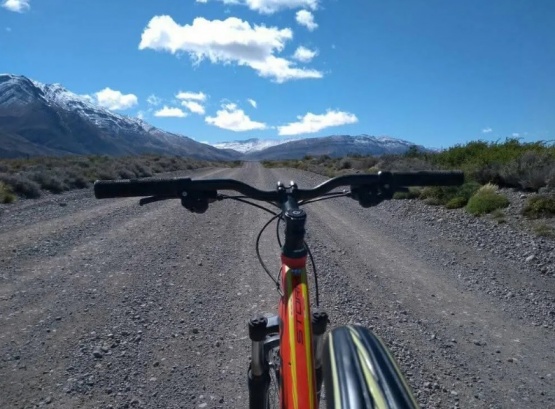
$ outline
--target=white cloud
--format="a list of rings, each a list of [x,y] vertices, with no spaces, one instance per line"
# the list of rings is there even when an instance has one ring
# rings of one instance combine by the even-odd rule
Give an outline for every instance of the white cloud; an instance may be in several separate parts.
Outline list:
[[[201,103],[207,99],[207,95],[202,92],[185,92],[181,91],[176,94],[176,98],[182,101],[180,104],[190,110],[191,112],[202,115],[205,113],[205,108]]]
[[[513,135],[511,136],[515,137],[519,137],[520,135],[520,133],[515,133],[517,132],[511,134]]]
[[[145,114],[144,111],[138,111],[136,117],[142,120],[145,118]]]
[[[319,0],[218,0],[227,5],[243,5],[254,11],[265,14],[272,14],[278,11],[287,9],[308,8],[314,10],[318,7]],[[205,3],[209,0],[195,0],[200,3]]]
[[[206,58],[213,63],[229,64],[234,63],[252,68],[262,77],[270,78],[279,83],[294,79],[317,78],[322,78],[323,74],[317,70],[296,67],[294,62],[288,60],[275,55],[283,50],[287,41],[293,39],[293,34],[290,28],[281,29],[256,25],[251,26],[249,22],[233,17],[222,20],[208,20],[201,17],[195,18],[191,25],[180,26],[169,16],[154,16],[143,32],[139,46],[139,50],[152,49],[176,54],[187,51],[196,65]]]
[[[133,94],[124,94],[119,91],[110,89],[108,87],[96,93],[95,92],[94,97],[88,96],[82,96],[90,102],[95,103],[100,106],[106,108],[110,110],[125,110],[130,108],[138,104],[138,98]]]
[[[297,135],[301,134],[314,133],[326,128],[336,126],[355,123],[358,122],[358,118],[353,114],[346,112],[332,110],[328,110],[325,114],[312,114],[310,112],[303,116],[298,116],[299,121],[287,124],[287,125],[278,127],[278,131],[279,135]]]
[[[183,118],[189,115],[180,109],[181,108],[164,106],[163,108],[159,110],[154,113],[154,116],[159,117],[174,117]]]
[[[199,103],[195,101],[182,101],[181,105],[187,108],[192,112],[200,115],[204,115],[205,111],[205,110],[204,106]]]
[[[206,101],[207,95],[202,92],[194,93],[196,92],[184,92],[180,91],[176,96],[176,98],[183,100]]]
[[[257,108],[257,102],[254,100],[249,98],[248,100],[247,98],[247,100],[252,107]]]
[[[488,127],[483,129],[482,128],[482,133],[489,133],[493,132],[492,128]]]
[[[245,114],[243,110],[239,109],[236,104],[229,103],[222,105],[222,110],[218,110],[215,117],[206,117],[205,119],[206,123],[216,126],[220,128],[237,132],[244,131],[268,129],[265,123],[253,121]]]
[[[162,101],[161,98],[157,97],[156,95],[152,94],[147,99],[148,104],[153,106],[157,106],[161,104]]]
[[[314,51],[307,48],[303,46],[299,46],[296,50],[293,56],[293,58],[301,62],[309,62],[319,53],[316,51]]]
[[[296,20],[298,24],[304,26],[310,31],[311,31],[315,30],[318,26],[318,25],[314,20],[314,16],[310,11],[306,10],[299,10],[296,14]]]
[[[3,7],[10,11],[22,13],[29,10],[30,8],[30,0],[7,0],[3,1],[2,6]]]

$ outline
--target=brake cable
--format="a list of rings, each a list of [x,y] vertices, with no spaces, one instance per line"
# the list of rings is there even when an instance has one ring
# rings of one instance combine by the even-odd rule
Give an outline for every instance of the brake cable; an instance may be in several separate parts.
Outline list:
[[[273,215],[273,216],[261,229],[257,236],[255,248],[257,257],[260,264],[266,273],[274,283],[279,294],[283,296],[280,286],[281,268],[278,273],[276,280],[264,262],[260,253],[260,241],[263,233],[273,221],[277,219],[276,228],[276,235],[279,246],[282,247],[282,242],[279,233],[280,222],[283,220],[283,213],[277,213],[265,207],[253,202],[246,200],[247,196],[236,196],[218,195],[218,200],[231,199],[256,207]],[[302,241],[307,251],[312,267],[314,277],[315,295],[315,301],[317,309],[320,305],[319,300],[319,288],[316,264],[315,263],[314,257],[306,241]],[[299,202],[299,206],[325,200],[343,197],[351,196],[351,192],[331,192],[322,197],[306,201]],[[280,207],[278,205],[272,202],[266,202],[276,207]]]
[[[351,197],[351,192],[348,192],[344,191],[342,192],[335,192],[329,193],[321,197],[313,199],[307,201],[303,201],[299,203],[299,206],[303,205],[317,202],[325,200],[332,199],[340,197]]]
[[[260,241],[262,234],[269,225],[277,218],[281,218],[281,214],[275,214],[262,228],[257,236],[255,248],[256,248],[256,253],[260,264],[272,281],[276,284],[276,288],[281,297],[283,294],[280,288],[279,279],[279,274],[278,277],[278,281],[274,278],[262,259],[260,252]]]

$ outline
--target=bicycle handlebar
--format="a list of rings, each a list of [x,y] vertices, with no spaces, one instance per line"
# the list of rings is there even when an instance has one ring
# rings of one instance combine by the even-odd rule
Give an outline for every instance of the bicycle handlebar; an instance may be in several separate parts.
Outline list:
[[[189,178],[167,178],[165,179],[98,181],[94,182],[94,189],[95,197],[99,199],[105,198],[128,197],[155,196],[169,198],[181,198],[184,192],[216,192],[220,190],[230,190],[238,192],[252,199],[266,201],[278,201],[283,198],[283,192],[275,190],[269,191],[260,190],[241,181],[230,179],[219,179],[193,180]],[[343,186],[360,187],[387,186],[392,187],[425,186],[446,186],[461,185],[464,181],[464,174],[460,171],[428,171],[406,172],[382,172],[375,174],[364,174],[344,175],[330,179],[311,189],[294,189],[290,193],[296,200],[308,200],[320,197],[336,188]]]

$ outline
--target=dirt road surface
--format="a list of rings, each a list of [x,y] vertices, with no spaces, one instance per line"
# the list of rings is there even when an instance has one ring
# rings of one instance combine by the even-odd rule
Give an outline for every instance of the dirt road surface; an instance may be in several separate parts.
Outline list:
[[[139,207],[137,199],[95,200],[91,189],[0,207],[0,408],[247,408],[246,372],[250,347],[245,321],[257,311],[274,311],[278,294],[258,264],[254,250],[255,236],[268,218],[267,213],[232,201],[217,202],[203,215],[190,214],[175,200]],[[321,301],[331,318],[331,327],[356,322],[370,327],[387,341],[423,408],[555,408],[554,277],[526,263],[496,252],[494,243],[469,242],[461,239],[465,229],[473,229],[473,224],[434,216],[438,210],[420,203],[394,201],[364,210],[355,201],[345,198],[308,205],[308,240],[319,268]],[[254,162],[237,169],[206,169],[190,173],[195,178],[237,178],[261,188],[272,189],[276,181],[293,179],[304,188],[323,182],[324,177],[291,169],[265,169]],[[278,262],[274,228],[262,240],[263,255],[272,270],[277,272]],[[538,243],[540,251],[555,251],[549,243]]]

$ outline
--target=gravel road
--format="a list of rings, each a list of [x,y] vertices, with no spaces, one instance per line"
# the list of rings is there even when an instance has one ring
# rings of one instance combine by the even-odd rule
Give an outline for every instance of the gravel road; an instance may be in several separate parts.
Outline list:
[[[95,200],[90,189],[0,207],[0,408],[247,408],[246,372],[250,347],[245,320],[258,311],[274,311],[278,298],[272,283],[257,264],[254,248],[256,234],[269,217],[262,211],[230,201],[214,203],[205,215],[189,214],[176,200],[139,207],[137,199]],[[308,240],[319,268],[321,304],[329,313],[333,326],[358,322],[375,330],[390,345],[423,408],[555,408],[555,241],[533,237],[465,214],[460,210],[448,211],[413,201],[392,201],[364,210],[354,201],[344,198],[308,205]],[[322,176],[291,169],[264,169],[257,163],[248,163],[241,169],[204,169],[187,173],[197,178],[233,177],[270,190],[277,180],[294,180],[304,188],[325,180]],[[262,240],[263,256],[274,272],[278,267],[274,228]]]

